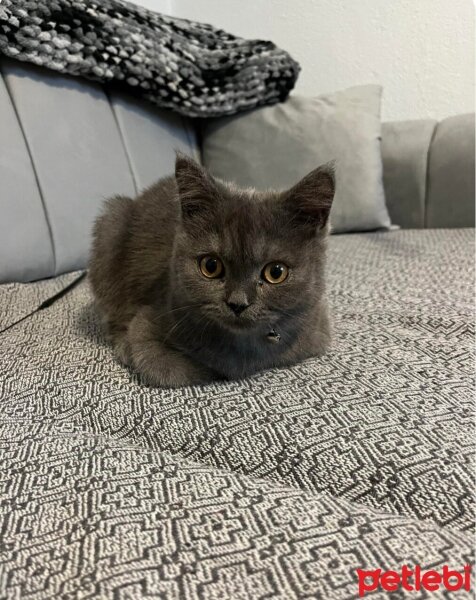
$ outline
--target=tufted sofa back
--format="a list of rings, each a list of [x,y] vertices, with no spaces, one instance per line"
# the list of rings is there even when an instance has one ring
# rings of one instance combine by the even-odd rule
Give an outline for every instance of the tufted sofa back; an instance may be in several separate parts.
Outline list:
[[[0,281],[28,281],[47,277],[84,267],[87,261],[91,226],[105,198],[117,194],[134,195],[161,177],[172,172],[175,149],[191,154],[197,151],[195,134],[189,122],[172,112],[160,110],[131,98],[107,91],[94,83],[61,75],[18,62],[2,59],[0,65]]]

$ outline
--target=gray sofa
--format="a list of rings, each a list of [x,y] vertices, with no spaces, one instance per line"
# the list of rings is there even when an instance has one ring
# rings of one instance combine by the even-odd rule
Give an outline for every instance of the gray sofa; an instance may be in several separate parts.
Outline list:
[[[53,302],[86,266],[91,224],[105,197],[117,193],[134,193],[172,170],[174,148],[199,155],[196,124],[88,83],[3,60],[0,64],[0,275],[0,527],[0,598],[160,598],[164,599],[347,598],[358,597],[358,569],[400,570],[404,565],[440,570],[445,564],[460,571],[472,559],[473,493],[473,449],[474,118],[470,115],[435,121],[385,123],[382,134],[385,191],[391,218],[402,230],[330,237],[329,292],[335,323],[335,343],[329,355],[287,369],[264,372],[250,379],[175,390],[147,388],[115,361],[96,318],[87,279]],[[446,597],[442,588],[430,597]],[[428,597],[412,591],[411,598]],[[372,597],[388,597],[379,590]]]

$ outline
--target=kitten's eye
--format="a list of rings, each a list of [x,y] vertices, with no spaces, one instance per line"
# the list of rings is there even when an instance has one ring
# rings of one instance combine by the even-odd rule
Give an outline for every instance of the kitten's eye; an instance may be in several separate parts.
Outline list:
[[[220,259],[210,256],[205,256],[200,259],[199,265],[201,273],[207,278],[212,279],[220,277],[223,274],[224,270],[223,264]]]
[[[269,283],[274,284],[278,284],[283,282],[288,276],[289,270],[287,266],[281,263],[268,263],[263,270],[262,275],[265,280]]]

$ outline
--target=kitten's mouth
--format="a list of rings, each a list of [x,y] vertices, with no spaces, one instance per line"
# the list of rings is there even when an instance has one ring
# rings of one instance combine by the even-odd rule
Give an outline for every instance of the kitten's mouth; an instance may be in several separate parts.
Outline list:
[[[235,331],[239,331],[250,330],[256,326],[256,321],[245,318],[241,316],[234,317],[228,317],[225,322],[226,326],[230,329]]]

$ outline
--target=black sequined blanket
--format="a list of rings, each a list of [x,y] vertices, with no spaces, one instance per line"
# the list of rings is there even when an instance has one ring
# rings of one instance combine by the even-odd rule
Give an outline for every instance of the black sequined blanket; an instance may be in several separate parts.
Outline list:
[[[208,25],[162,15],[122,0],[3,0],[0,4],[0,54],[66,73],[120,86],[160,106],[190,117],[212,117],[225,115],[284,100],[294,86],[301,67],[287,53],[268,41],[245,40]]]

